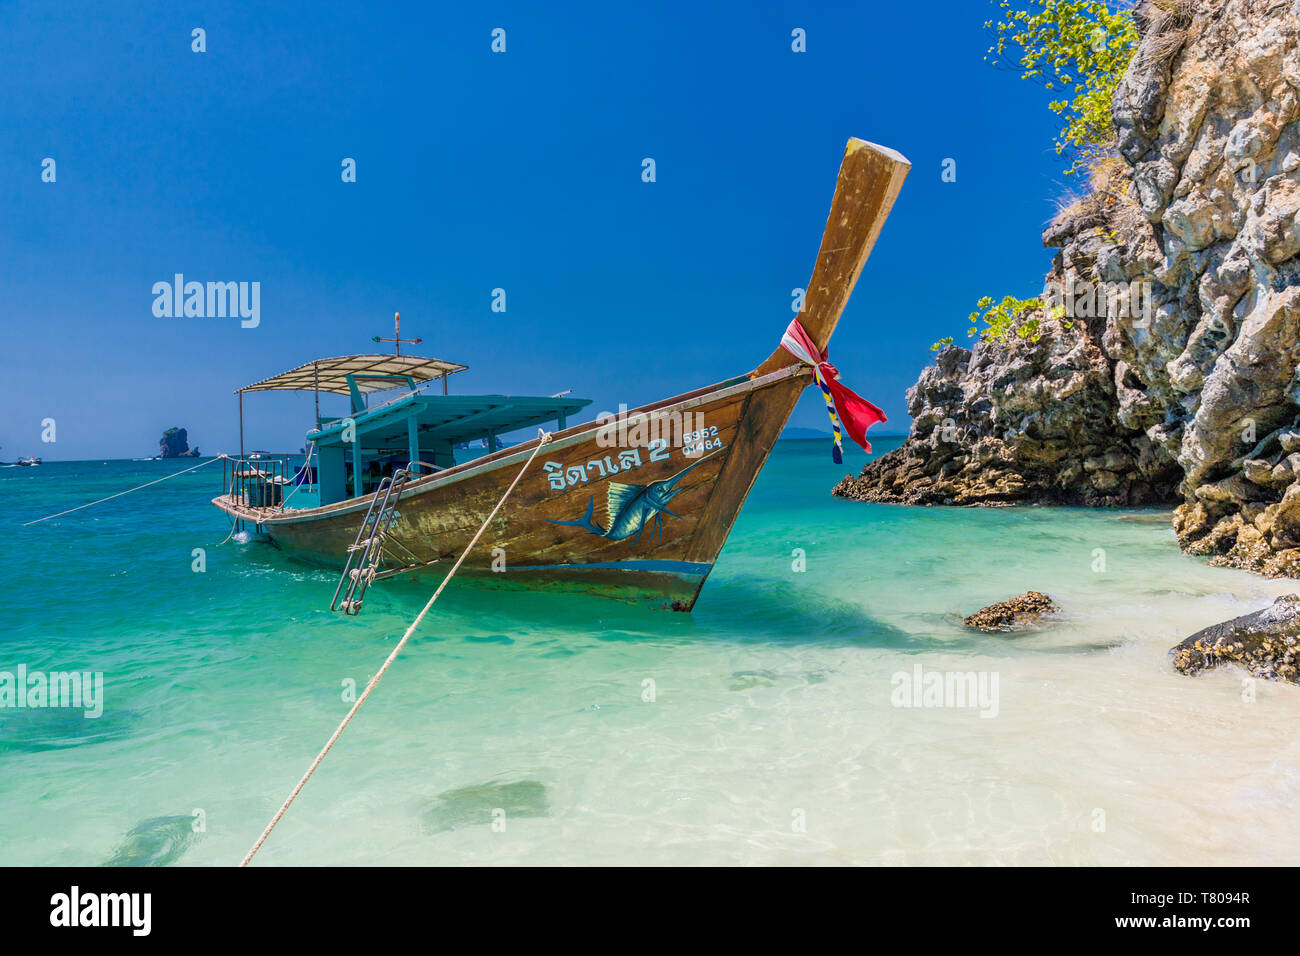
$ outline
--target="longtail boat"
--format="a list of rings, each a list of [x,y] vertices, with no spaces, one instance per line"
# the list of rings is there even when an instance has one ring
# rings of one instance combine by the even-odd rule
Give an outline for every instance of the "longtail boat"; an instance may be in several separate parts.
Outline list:
[[[816,381],[830,399],[835,369],[825,361],[828,342],[911,165],[896,151],[852,138],[847,144],[821,246],[801,310],[778,348],[750,373],[582,425],[568,425],[569,417],[591,403],[574,397],[449,396],[446,379],[466,366],[401,354],[402,338],[397,328],[394,355],[357,355],[317,360],[239,390],[242,438],[243,393],[268,390],[316,391],[317,414],[306,461],[232,458],[224,466],[223,493],[212,501],[239,525],[252,525],[292,557],[343,569],[332,607],[356,614],[371,581],[451,567],[542,441],[545,445],[462,565],[462,577],[500,587],[574,589],[684,611],[692,609],[745,500],[804,388]],[[351,415],[322,420],[318,400],[321,391],[351,396]],[[554,433],[502,448],[497,436],[554,422]],[[370,407],[368,396],[397,388],[399,397]],[[471,442],[481,442],[483,454],[465,459]]]

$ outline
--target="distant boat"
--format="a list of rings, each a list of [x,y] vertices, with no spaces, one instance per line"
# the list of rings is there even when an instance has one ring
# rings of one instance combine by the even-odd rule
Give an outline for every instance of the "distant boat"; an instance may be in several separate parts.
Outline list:
[[[752,372],[591,423],[569,426],[569,417],[591,403],[583,398],[447,394],[447,377],[467,366],[401,353],[401,326],[394,337],[397,353],[320,359],[238,390],[242,417],[243,393],[268,390],[316,391],[317,415],[305,464],[252,455],[224,462],[223,491],[212,503],[240,523],[253,526],[291,556],[344,569],[331,607],[356,614],[370,581],[453,564],[536,449],[540,437],[502,448],[497,435],[554,424],[556,430],[461,567],[462,575],[489,586],[576,590],[686,611],[691,609],[760,470],[805,388],[815,381],[812,367],[781,346]],[[897,152],[854,139],[847,144],[826,228],[799,320],[811,345],[823,353],[910,166]],[[321,419],[319,392],[351,396],[351,412],[345,418]],[[459,461],[455,451],[482,439],[487,454]],[[370,408],[367,395],[396,388],[401,396]],[[440,380],[441,396],[420,391],[421,384]],[[763,336],[778,339],[785,327],[774,327]]]
[[[42,458],[32,456],[26,459],[20,459],[15,463],[19,466],[37,466],[42,464]]]

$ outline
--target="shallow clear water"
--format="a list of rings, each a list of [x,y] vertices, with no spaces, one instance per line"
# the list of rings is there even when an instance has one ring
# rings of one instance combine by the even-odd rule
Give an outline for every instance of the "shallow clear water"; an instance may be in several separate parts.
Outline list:
[[[821,440],[778,443],[692,616],[648,611],[595,598],[454,588],[447,592],[258,856],[261,864],[410,863],[773,863],[1292,864],[1300,848],[1292,810],[1300,794],[1300,689],[1258,682],[1249,701],[1239,671],[1186,679],[1169,668],[1167,649],[1192,630],[1259,607],[1294,588],[1180,555],[1164,511],[911,509],[834,500],[828,488],[862,459],[834,466]],[[97,720],[66,710],[0,709],[0,860],[7,864],[237,863],[346,711],[344,681],[363,686],[428,596],[424,584],[376,584],[359,619],[327,612],[336,574],[293,564],[263,541],[220,543],[230,526],[208,503],[219,483],[219,465],[30,529],[13,525],[189,466],[174,462],[89,462],[0,469],[0,501],[11,524],[0,559],[9,588],[0,669],[103,671],[105,711]],[[996,707],[894,707],[895,675],[969,671],[997,681]],[[1018,636],[972,634],[959,626],[962,614],[1031,588],[1048,592],[1065,608],[1058,624]],[[192,549],[206,548],[206,572],[192,571]]]

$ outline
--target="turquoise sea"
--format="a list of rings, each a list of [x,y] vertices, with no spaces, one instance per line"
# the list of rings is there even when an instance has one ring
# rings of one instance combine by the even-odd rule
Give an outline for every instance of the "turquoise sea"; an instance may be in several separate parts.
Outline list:
[[[1300,854],[1293,809],[1300,797],[1300,688],[1253,682],[1227,669],[1190,680],[1171,671],[1166,651],[1191,630],[1261,607],[1294,585],[1210,566],[1178,552],[1166,512],[1030,508],[967,510],[868,505],[831,498],[829,488],[863,457],[833,465],[825,440],[779,442],[692,614],[657,613],[596,598],[453,588],[445,594],[258,856],[256,864],[1287,864]],[[0,500],[8,527],[0,567],[9,588],[0,640],[0,671],[99,671],[105,679],[102,717],[65,709],[0,708],[0,850],[4,864],[236,864],[345,713],[347,682],[363,687],[429,595],[426,583],[378,583],[357,619],[328,612],[337,572],[294,565],[263,540],[230,539],[228,521],[208,503],[220,484],[220,464],[31,528],[20,523],[189,467],[193,461],[95,461],[0,469]],[[1064,609],[1056,624],[1017,636],[972,634],[960,626],[961,615],[1031,588],[1050,593]],[[899,706],[919,664],[922,673],[973,674],[990,694],[980,706]]]

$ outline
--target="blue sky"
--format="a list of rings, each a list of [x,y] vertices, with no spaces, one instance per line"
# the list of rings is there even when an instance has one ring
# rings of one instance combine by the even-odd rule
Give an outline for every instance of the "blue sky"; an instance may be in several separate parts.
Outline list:
[[[452,380],[453,391],[548,394],[571,388],[601,410],[643,403],[750,370],[772,350],[790,316],[791,290],[808,282],[846,138],[854,135],[900,149],[914,168],[833,340],[830,354],[850,386],[886,409],[889,433],[907,429],[904,395],[941,335],[965,336],[966,315],[980,295],[1037,292],[1051,257],[1038,237],[1065,185],[1044,90],[983,62],[992,5],[978,0],[936,0],[922,9],[906,4],[373,4],[7,3],[0,7],[0,284],[7,358],[0,382],[0,457],[94,458],[154,455],[163,428],[181,424],[206,454],[239,447],[235,388],[317,357],[370,351],[400,309],[405,333],[425,338],[417,352],[470,365]],[[261,282],[261,325],[247,330],[234,318],[156,318],[151,287],[179,272],[194,280]],[[250,395],[245,404],[249,448],[298,449],[312,413],[311,393]],[[805,395],[791,424],[826,427],[815,388]],[[56,419],[57,443],[39,441],[44,418]],[[341,182],[343,158],[356,158],[357,182]],[[792,29],[806,30],[807,53],[791,52]],[[506,313],[491,312],[492,289],[506,289]],[[506,53],[490,51],[492,29],[506,30]],[[206,30],[206,53],[191,52],[193,28]],[[43,158],[56,160],[56,182],[41,182]],[[657,182],[641,181],[644,157],[655,159]],[[941,181],[944,159],[956,159],[957,182]]]

